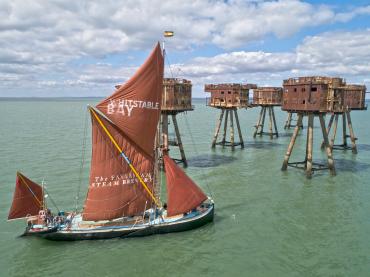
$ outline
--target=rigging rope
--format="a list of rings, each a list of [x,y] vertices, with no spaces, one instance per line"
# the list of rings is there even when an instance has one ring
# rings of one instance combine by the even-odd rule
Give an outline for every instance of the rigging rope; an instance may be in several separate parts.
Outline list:
[[[195,153],[198,157],[199,153],[196,146],[195,141],[192,134],[191,129],[188,122],[186,115],[185,117],[185,121],[188,133],[190,134],[190,136]],[[207,177],[206,179],[206,175],[203,169],[201,167],[201,173],[203,180],[205,180],[206,185],[211,197],[213,198],[212,190],[211,189]],[[166,51],[163,53],[165,53],[164,57],[167,62],[171,75],[172,78],[174,78],[169,59]]]
[[[45,186],[44,185],[44,189],[46,192],[49,199],[50,197],[50,199],[52,203],[58,211],[59,213],[60,211],[60,210],[56,204],[54,200],[51,196],[51,195],[48,190],[47,190]]]
[[[170,73],[170,75],[173,79],[174,77],[172,70],[171,65],[171,64],[170,62],[166,51],[164,51],[164,60],[167,61],[168,66]]]
[[[198,156],[199,156],[199,153],[195,143],[195,141],[190,128],[189,123],[186,116],[185,115],[185,119],[186,127],[191,139],[195,154]],[[208,190],[212,199],[213,199],[213,196],[212,191],[209,184],[208,179],[202,167],[200,170],[202,177],[202,178],[205,182]]]
[[[88,114],[88,109],[86,109],[84,127],[83,139],[82,144],[82,153],[80,167],[79,173],[79,177],[76,195],[75,200],[75,212],[77,212],[78,206],[78,202],[80,194],[82,182],[82,177],[85,160],[86,146],[87,134],[87,130]]]

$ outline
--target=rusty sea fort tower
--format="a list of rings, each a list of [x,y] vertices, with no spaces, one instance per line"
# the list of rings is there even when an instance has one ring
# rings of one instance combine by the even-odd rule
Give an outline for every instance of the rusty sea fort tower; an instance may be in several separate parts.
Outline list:
[[[293,113],[297,113],[298,119],[285,156],[282,167],[283,171],[287,170],[288,166],[304,169],[308,178],[311,178],[313,172],[317,170],[324,170],[328,169],[332,176],[336,174],[333,156],[333,149],[348,149],[347,138],[350,137],[352,145],[351,148],[353,153],[357,153],[356,145],[355,143],[356,139],[354,133],[350,114],[351,110],[361,110],[366,109],[365,104],[365,99],[366,87],[357,85],[347,85],[342,78],[338,78],[314,76],[308,77],[291,78],[283,81],[283,97],[282,110]],[[314,162],[312,153],[313,147],[313,138],[314,120],[315,116],[319,118],[323,138],[322,147],[326,150],[327,160],[327,165]],[[300,162],[289,162],[290,157],[294,147],[304,117],[308,117],[307,131],[307,135],[305,159]],[[338,122],[339,115],[342,115],[343,123],[343,144],[339,145],[334,145]],[[333,134],[330,142],[328,135],[335,118]],[[332,114],[327,127],[325,125],[325,114]],[[348,137],[347,133],[347,124],[350,134]]]
[[[252,88],[256,88],[256,85],[248,84],[225,83],[223,84],[206,84],[204,90],[207,92],[211,93],[211,97],[207,99],[207,106],[221,110],[220,111],[220,115],[216,125],[215,132],[212,143],[212,148],[216,148],[216,145],[229,146],[234,150],[237,145],[244,149],[244,144],[237,110],[241,108],[247,108],[249,105],[249,90]],[[235,141],[234,126],[234,116],[239,138],[238,142]],[[223,121],[224,123],[223,133],[221,141],[217,141],[222,123]],[[229,140],[227,140],[227,136],[228,118],[230,122],[230,131]]]
[[[171,78],[164,78],[163,83],[162,103],[161,108],[161,112],[162,146],[164,150],[169,151],[169,146],[178,147],[182,159],[174,159],[178,162],[182,162],[185,167],[187,166],[187,162],[184,149],[181,138],[179,127],[177,121],[177,115],[181,113],[185,113],[194,110],[194,106],[192,106],[192,85],[191,81],[185,79]],[[169,131],[170,119],[172,119],[173,126],[175,134],[175,138],[169,138]]]
[[[258,135],[260,136],[265,135],[269,135],[272,140],[273,136],[278,137],[279,135],[275,116],[274,107],[281,106],[282,100],[282,87],[258,87],[253,90],[253,100],[252,107],[261,107],[260,113],[257,122],[255,126],[255,131],[253,135],[254,139]],[[264,132],[265,121],[266,117],[266,113],[268,113],[269,121],[269,132]]]

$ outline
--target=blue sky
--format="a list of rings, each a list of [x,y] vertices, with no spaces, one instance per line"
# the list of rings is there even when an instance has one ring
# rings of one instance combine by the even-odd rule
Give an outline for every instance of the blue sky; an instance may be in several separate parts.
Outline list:
[[[157,40],[162,40],[163,30],[174,30],[175,36],[165,41],[168,57],[166,65],[171,64],[171,73],[168,66],[165,75],[190,79],[194,85],[193,93],[195,97],[204,97],[203,84],[214,82],[244,82],[255,83],[261,86],[268,85],[281,86],[283,78],[311,75],[340,76],[345,78],[347,82],[365,84],[370,88],[370,1],[301,1],[293,0],[271,1],[204,1],[157,0],[95,1],[0,1],[0,97],[23,97],[106,96],[113,91],[114,85],[126,81],[144,60]]]

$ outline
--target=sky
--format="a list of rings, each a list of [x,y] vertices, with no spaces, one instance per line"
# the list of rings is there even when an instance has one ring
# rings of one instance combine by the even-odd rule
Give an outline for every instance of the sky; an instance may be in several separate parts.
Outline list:
[[[68,97],[109,96],[114,90],[114,85],[124,83],[145,60],[157,41],[163,42],[163,31],[172,30],[176,36],[165,39],[166,57],[165,77],[187,78],[193,82],[193,97],[206,97],[203,88],[205,83],[253,83],[259,86],[281,86],[284,79],[292,77],[318,75],[344,77],[348,83],[366,84],[370,91],[370,0],[346,1],[322,0],[300,1],[296,0],[264,1],[232,0],[228,1],[204,0],[124,0],[86,1],[64,0],[46,1],[0,0],[0,97]]]

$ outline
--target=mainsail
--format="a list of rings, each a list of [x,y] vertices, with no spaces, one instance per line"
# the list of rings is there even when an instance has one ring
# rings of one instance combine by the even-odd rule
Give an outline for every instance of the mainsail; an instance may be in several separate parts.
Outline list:
[[[164,60],[159,42],[147,60],[138,70],[133,77],[117,89],[114,94],[100,102],[96,107],[120,129],[129,138],[139,147],[143,149],[148,155],[153,156],[154,139],[160,114],[160,107],[163,83],[163,78]]]
[[[154,157],[154,147],[155,135],[160,114],[160,108],[162,89],[164,62],[159,43],[149,57],[132,78],[112,95],[96,106],[102,114],[92,111],[92,156],[89,188],[84,208],[83,215],[83,220],[107,220],[125,216],[130,216],[142,214],[145,208],[149,208],[153,201],[149,193],[144,188],[127,163],[114,146],[111,138],[107,135],[106,130],[124,152],[150,192],[153,193]]]
[[[198,206],[208,198],[199,187],[184,173],[168,155],[163,155],[164,163],[166,174],[167,196],[167,207],[168,205],[167,215],[170,216],[181,214],[190,211]]]
[[[14,193],[12,205],[9,212],[8,220],[15,219],[23,218],[27,216],[37,215],[39,211],[43,208],[43,191],[41,186],[35,183],[23,175],[19,172],[17,172],[15,192]]]

